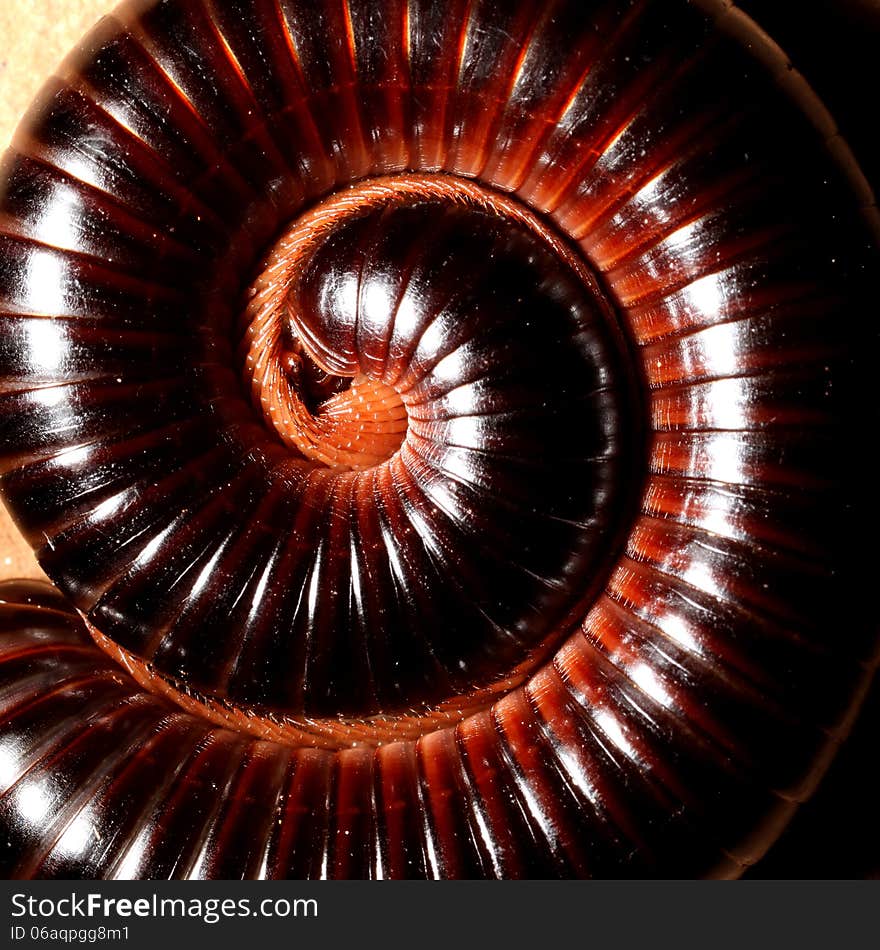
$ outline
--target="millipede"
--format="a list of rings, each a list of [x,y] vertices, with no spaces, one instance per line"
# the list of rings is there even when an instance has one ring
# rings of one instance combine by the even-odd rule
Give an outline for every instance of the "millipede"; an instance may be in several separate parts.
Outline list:
[[[857,716],[878,659],[878,627],[867,600],[876,559],[871,557],[877,490],[862,445],[876,425],[878,215],[871,189],[830,114],[770,36],[728,0],[127,0],[91,31],[45,85],[20,125],[0,171],[0,495],[51,582],[0,582],[0,875],[21,878],[426,878],[737,877],[764,855],[817,785]]]

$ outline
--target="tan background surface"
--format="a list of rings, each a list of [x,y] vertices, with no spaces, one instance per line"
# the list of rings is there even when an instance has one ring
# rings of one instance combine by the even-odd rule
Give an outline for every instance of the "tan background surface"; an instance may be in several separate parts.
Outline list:
[[[114,0],[0,0],[0,37],[2,44],[0,51],[0,142],[4,151],[9,143],[18,122],[42,84],[64,57],[97,20],[115,6]],[[19,576],[40,577],[42,574],[29,548],[19,536],[6,511],[0,503],[0,578]]]

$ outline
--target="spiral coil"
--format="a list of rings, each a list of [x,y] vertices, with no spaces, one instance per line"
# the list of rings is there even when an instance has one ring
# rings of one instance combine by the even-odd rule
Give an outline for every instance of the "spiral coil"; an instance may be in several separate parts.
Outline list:
[[[760,856],[814,786],[852,720],[877,658],[877,630],[861,604],[870,566],[850,540],[873,525],[872,486],[861,464],[859,438],[876,420],[869,383],[878,334],[867,318],[876,263],[871,196],[829,119],[775,46],[729,3],[634,0],[534,3],[331,0],[128,1],[98,26],[45,88],[4,159],[0,233],[0,488],[24,535],[71,606],[39,587],[6,590],[0,663],[6,874],[150,877],[735,875]]]

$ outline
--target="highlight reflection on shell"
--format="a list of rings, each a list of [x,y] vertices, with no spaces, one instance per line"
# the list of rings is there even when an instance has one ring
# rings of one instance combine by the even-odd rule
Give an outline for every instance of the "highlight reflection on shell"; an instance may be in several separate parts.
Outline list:
[[[44,586],[1,590],[0,693],[4,873],[22,876],[581,876],[735,874],[761,855],[819,777],[852,718],[877,656],[877,630],[861,606],[868,566],[849,541],[875,519],[857,440],[874,418],[865,369],[876,359],[877,333],[865,318],[876,265],[869,192],[829,120],[776,48],[729,3],[634,0],[528,3],[339,0],[130,1],[99,25],[41,94],[4,161],[0,247],[2,493],[46,571],[82,616]]]

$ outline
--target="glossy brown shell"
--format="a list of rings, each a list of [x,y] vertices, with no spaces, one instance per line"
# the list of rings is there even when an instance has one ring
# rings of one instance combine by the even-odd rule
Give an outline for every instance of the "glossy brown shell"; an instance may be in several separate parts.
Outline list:
[[[863,601],[870,566],[853,539],[876,524],[859,439],[877,423],[869,376],[878,348],[870,311],[876,262],[870,193],[827,115],[775,46],[729,3],[632,0],[543,3],[156,0],[126,4],[99,25],[44,90],[4,159],[0,230],[2,493],[45,570],[89,624],[45,590],[7,591],[0,665],[6,874],[30,876],[511,876],[734,875],[762,854],[818,779],[848,727],[876,660],[876,626]],[[343,439],[326,448],[326,411],[326,385],[344,405]],[[291,247],[305,231],[309,250],[291,266]],[[296,438],[306,426],[318,452]]]

